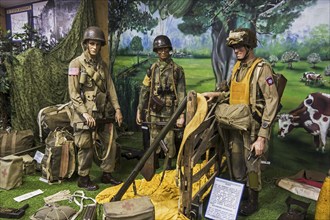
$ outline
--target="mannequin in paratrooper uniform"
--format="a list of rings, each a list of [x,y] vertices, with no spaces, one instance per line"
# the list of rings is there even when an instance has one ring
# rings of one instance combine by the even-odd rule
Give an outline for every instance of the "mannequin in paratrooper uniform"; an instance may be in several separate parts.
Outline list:
[[[258,193],[261,189],[260,157],[267,149],[267,141],[269,140],[271,132],[271,124],[276,114],[279,99],[276,86],[272,75],[273,71],[270,65],[260,58],[255,57],[253,49],[257,46],[257,41],[256,34],[249,29],[245,28],[240,28],[230,32],[227,41],[227,45],[233,49],[237,59],[237,62],[233,69],[231,79],[229,83],[229,105],[240,104],[246,104],[250,106],[254,101],[256,104],[256,112],[251,111],[253,116],[252,122],[256,127],[247,134],[247,141],[243,138],[242,131],[233,129],[228,132],[229,136],[229,148],[231,155],[232,172],[234,180],[245,184],[245,188],[240,207],[239,213],[243,215],[250,215],[258,210]],[[256,97],[253,96],[253,77],[257,75],[256,68],[257,64],[261,66],[257,80]],[[211,100],[216,97],[219,99],[224,94],[219,92],[207,92],[202,95]],[[252,159],[248,160],[248,156],[251,152],[255,152],[256,157]]]
[[[159,59],[148,69],[141,88],[136,118],[137,124],[141,125],[142,121],[142,116],[143,107],[147,105],[147,111],[146,113],[148,122],[151,122],[150,131],[150,143],[152,143],[163,127],[155,124],[157,122],[167,122],[186,95],[186,89],[185,76],[183,68],[174,62],[171,57],[172,49],[172,45],[170,39],[164,35],[158,35],[153,42],[153,51],[158,54]],[[176,153],[174,132],[171,129],[165,137],[164,141],[168,149],[169,158],[175,157]],[[183,112],[176,121],[176,126],[180,128],[184,126],[185,116]],[[167,169],[170,169],[171,160],[169,160]],[[156,152],[160,154],[160,147]]]
[[[100,166],[103,172],[101,179],[101,183],[116,185],[122,182],[115,179],[111,174],[115,168],[115,163],[117,147],[115,142],[116,132],[113,123],[95,123],[98,119],[103,120],[113,116],[113,111],[115,111],[115,120],[120,127],[123,119],[114,85],[110,75],[108,71],[108,67],[102,59],[100,53],[101,47],[105,45],[105,39],[103,31],[99,27],[91,26],[85,30],[82,44],[84,51],[81,55],[70,62],[68,74],[68,86],[70,98],[73,104],[74,111],[72,116],[71,123],[74,129],[74,142],[78,149],[78,187],[88,190],[96,190],[100,187],[89,179],[90,171],[92,166],[96,135],[105,149],[101,157],[103,159]]]

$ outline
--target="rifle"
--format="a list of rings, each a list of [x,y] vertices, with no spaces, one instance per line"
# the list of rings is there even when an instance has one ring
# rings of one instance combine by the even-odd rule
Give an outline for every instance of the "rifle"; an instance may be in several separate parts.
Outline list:
[[[18,209],[12,208],[8,208],[0,207],[0,218],[11,218],[18,219],[22,217],[25,213],[25,211],[29,206],[29,204],[25,204],[25,205]]]
[[[87,120],[83,119],[83,122],[80,122],[74,123],[74,130],[78,129],[85,130],[94,130],[95,128],[94,126],[93,128],[89,127],[86,123],[86,121]],[[95,118],[96,126],[104,124],[114,123],[116,121],[112,118],[97,118],[96,120]]]
[[[150,181],[153,177],[157,168],[156,168],[158,163],[157,158],[156,154],[155,156],[155,151],[153,151],[150,156],[145,163],[143,167],[140,172],[143,177],[148,181]],[[169,122],[142,122],[142,126],[141,126],[143,137],[143,142],[144,150],[146,151],[150,146],[150,138],[149,125],[155,125],[164,127]],[[159,145],[165,154],[167,153],[169,149],[168,148],[163,140],[160,140]],[[179,128],[175,127],[171,129],[174,130],[183,130],[183,128]]]
[[[131,173],[118,191],[116,195],[110,200],[113,201],[119,201],[133,182],[138,174],[141,170],[148,159],[152,153],[156,150],[159,145],[160,141],[165,137],[168,132],[173,126],[175,123],[177,119],[183,111],[185,109],[187,101],[187,97],[185,97],[167,123],[162,129],[159,134],[154,141],[146,151],[143,156],[139,161]]]

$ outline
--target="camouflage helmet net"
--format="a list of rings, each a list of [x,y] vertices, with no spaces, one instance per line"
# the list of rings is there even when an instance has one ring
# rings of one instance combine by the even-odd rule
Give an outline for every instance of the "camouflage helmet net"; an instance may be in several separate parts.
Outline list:
[[[89,26],[95,25],[94,5],[92,0],[82,0],[70,31],[67,35],[53,50],[48,53],[44,53],[40,50],[36,48],[30,49],[16,56],[17,61],[11,64],[6,63],[7,71],[11,80],[10,101],[12,107],[11,120],[11,124],[13,128],[19,130],[32,129],[36,138],[38,133],[37,117],[39,110],[47,106],[69,102],[67,75],[69,62],[82,53],[81,43],[84,31]]]
[[[256,48],[257,46],[257,42],[256,33],[247,28],[240,28],[232,31],[230,31],[229,35],[226,42],[227,46],[232,47],[236,45],[240,45],[249,47],[250,48]]]

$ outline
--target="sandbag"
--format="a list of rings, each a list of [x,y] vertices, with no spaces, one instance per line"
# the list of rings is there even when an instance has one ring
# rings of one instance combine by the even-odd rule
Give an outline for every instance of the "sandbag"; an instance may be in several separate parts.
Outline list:
[[[75,170],[75,153],[73,137],[71,133],[65,130],[56,130],[51,132],[50,132],[48,136],[45,141],[46,143],[45,153],[41,163],[42,167],[42,177],[49,181],[50,183],[71,177]]]
[[[121,201],[107,203],[103,204],[103,219],[106,220],[114,220],[118,219],[123,220],[151,220],[155,219],[155,211],[154,206],[151,201],[149,197],[144,196],[144,197],[129,199]]]
[[[9,132],[2,130],[0,132],[0,157],[4,157],[13,154],[33,147],[34,143],[34,138],[33,131],[29,129],[28,130],[24,130],[20,131],[14,130]]]
[[[0,158],[0,176],[1,174],[0,183],[0,188],[8,190],[19,186],[22,184],[23,168],[23,158],[18,156],[12,155],[11,155],[1,158]]]
[[[215,115],[218,122],[219,122],[219,126],[228,129],[236,129],[245,131],[250,130],[251,126],[252,118],[250,108],[249,106],[244,104],[240,104],[230,105],[226,103],[223,103],[216,106]]]
[[[41,142],[43,142],[50,132],[51,131],[53,131],[58,128],[64,128],[68,130],[72,129],[70,125],[70,119],[72,114],[71,103],[72,102],[67,102],[69,103],[55,105],[51,106],[48,106],[40,110],[38,114],[38,118],[37,120],[39,128],[39,137]]]

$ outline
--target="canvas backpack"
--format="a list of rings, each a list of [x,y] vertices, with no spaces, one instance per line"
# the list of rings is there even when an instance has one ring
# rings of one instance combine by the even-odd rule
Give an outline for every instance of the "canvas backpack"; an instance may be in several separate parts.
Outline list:
[[[45,141],[46,144],[45,153],[41,163],[42,167],[42,177],[50,183],[56,182],[60,182],[64,179],[70,178],[75,170],[75,153],[73,137],[71,133],[64,129],[56,129],[55,131],[51,131]]]
[[[37,120],[39,129],[39,132],[40,142],[43,142],[44,140],[50,132],[50,131],[54,131],[57,128],[64,128],[70,131],[71,131],[72,127],[71,129],[70,121],[72,113],[72,109],[71,108],[72,104],[73,103],[69,102],[64,104],[59,104],[51,106],[48,106],[44,108],[39,111]]]

